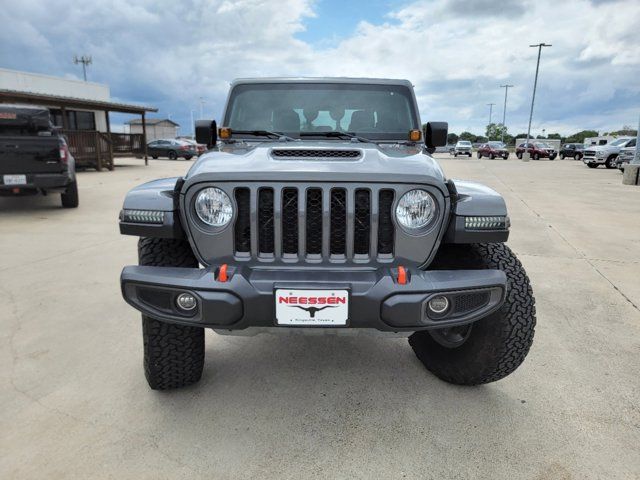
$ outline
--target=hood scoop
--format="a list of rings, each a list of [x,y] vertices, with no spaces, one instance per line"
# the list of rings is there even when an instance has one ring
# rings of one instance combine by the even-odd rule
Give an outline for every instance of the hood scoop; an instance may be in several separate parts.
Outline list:
[[[271,150],[271,156],[278,160],[319,160],[323,161],[330,160],[342,160],[351,161],[360,159],[362,156],[362,151],[357,149],[335,149],[283,148],[276,148]]]

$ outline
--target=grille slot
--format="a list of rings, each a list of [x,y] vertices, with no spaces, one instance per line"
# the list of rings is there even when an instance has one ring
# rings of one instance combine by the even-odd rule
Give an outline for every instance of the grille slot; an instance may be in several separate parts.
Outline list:
[[[282,250],[284,254],[298,254],[298,188],[284,188],[282,191]]]
[[[307,190],[306,205],[306,253],[309,255],[320,255],[322,252],[322,236],[323,232],[322,219],[323,210],[322,203],[322,190],[319,188],[312,188]]]
[[[346,214],[347,216],[346,202],[347,198],[345,189],[331,189],[330,214],[330,255],[344,255],[346,252]]]
[[[354,253],[361,255],[368,255],[370,250],[371,213],[370,190],[359,189],[355,191],[354,231]]]
[[[301,262],[317,263],[323,261],[366,263],[372,261],[390,262],[395,252],[395,226],[393,222],[393,205],[397,192],[391,185],[381,188],[375,186],[364,188],[351,184],[321,186],[311,183],[295,186],[280,185],[275,183],[248,187],[238,186],[234,192],[237,208],[234,230],[235,250],[238,259],[258,259],[266,261]]]
[[[259,190],[258,201],[258,231],[259,253],[264,254],[274,254],[274,192],[272,188],[262,188]]]
[[[273,157],[280,158],[351,158],[349,159],[359,158],[361,154],[359,150],[338,150],[304,149],[274,149],[271,153]]]
[[[379,214],[378,237],[378,254],[392,254],[394,245],[394,226],[392,220],[392,206],[394,198],[394,194],[393,190],[386,189],[379,192]]]
[[[250,224],[250,190],[247,188],[239,188],[235,190],[235,198],[238,210],[235,225],[235,251],[241,253],[246,253],[250,252],[250,235],[251,231]]]

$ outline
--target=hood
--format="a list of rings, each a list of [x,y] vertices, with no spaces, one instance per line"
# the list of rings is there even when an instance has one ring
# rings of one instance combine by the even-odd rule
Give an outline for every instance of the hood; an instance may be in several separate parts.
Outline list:
[[[445,176],[438,163],[431,157],[425,154],[421,144],[411,145],[360,143],[348,141],[305,141],[287,142],[278,141],[258,142],[242,142],[220,145],[216,149],[201,156],[191,168],[185,178],[188,183],[195,183],[201,180],[270,181],[318,181],[426,183],[444,186]]]

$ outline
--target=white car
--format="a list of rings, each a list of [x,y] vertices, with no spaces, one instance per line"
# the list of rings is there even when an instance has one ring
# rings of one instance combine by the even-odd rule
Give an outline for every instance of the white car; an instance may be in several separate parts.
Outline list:
[[[616,168],[616,160],[620,152],[623,148],[635,145],[635,137],[622,137],[624,138],[619,138],[608,144],[602,145],[597,145],[586,147],[584,152],[583,161],[589,168],[596,168],[600,165],[604,165],[608,168]]]

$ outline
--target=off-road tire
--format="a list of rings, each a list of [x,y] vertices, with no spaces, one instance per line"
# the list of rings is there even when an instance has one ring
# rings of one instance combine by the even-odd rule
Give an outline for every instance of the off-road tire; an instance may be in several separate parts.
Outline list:
[[[199,381],[201,377],[204,363],[204,329],[202,328],[165,323],[142,314],[143,345],[144,349],[144,369],[146,378],[150,387],[155,390],[167,390],[186,386]],[[149,238],[140,238],[138,245],[139,265],[197,268],[198,263],[188,242],[184,240]]]
[[[535,301],[527,274],[518,259],[506,245],[500,244],[443,245],[429,268],[441,270],[446,269],[500,269],[507,275],[507,298],[498,311],[472,324],[468,337],[464,343],[454,348],[449,348],[442,345],[427,331],[416,332],[409,337],[409,342],[419,360],[435,375],[446,382],[461,385],[478,385],[500,380],[515,371],[524,360],[532,344],[536,322]]]
[[[79,197],[77,184],[77,180],[75,180],[68,185],[64,193],[61,194],[61,203],[63,208],[77,208],[79,205]]]

